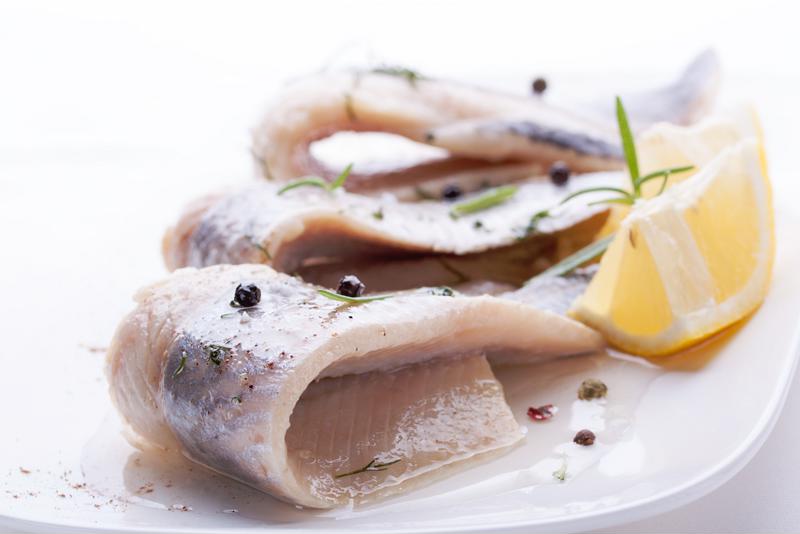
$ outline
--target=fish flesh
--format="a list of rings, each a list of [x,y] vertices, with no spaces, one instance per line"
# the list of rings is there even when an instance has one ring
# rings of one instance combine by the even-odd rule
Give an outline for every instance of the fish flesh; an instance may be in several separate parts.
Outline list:
[[[608,207],[588,207],[580,203],[558,207],[559,200],[580,186],[615,183],[621,179],[618,173],[598,173],[582,177],[565,186],[557,186],[545,179],[532,179],[519,184],[515,195],[503,203],[477,213],[453,217],[453,203],[427,201],[412,203],[397,202],[392,196],[370,197],[337,190],[331,192],[314,187],[297,188],[278,195],[279,185],[261,181],[233,193],[207,197],[190,206],[175,226],[166,232],[163,247],[165,260],[168,268],[201,267],[217,264],[266,263],[281,272],[300,275],[305,280],[330,287],[344,274],[355,273],[374,290],[396,290],[428,285],[451,285],[479,278],[517,285],[590,242],[607,219]],[[541,219],[532,227],[532,216],[542,210],[552,210],[552,216]],[[466,196],[466,203],[476,196]]]
[[[541,98],[518,96],[449,81],[409,75],[407,70],[378,69],[377,71],[324,73],[299,80],[289,86],[270,109],[254,132],[252,152],[264,177],[281,183],[308,174],[332,179],[340,171],[328,168],[311,154],[311,144],[339,132],[386,132],[417,142],[446,149],[446,156],[402,169],[352,173],[349,182],[350,191],[368,194],[390,191],[404,199],[413,198],[414,185],[423,185],[431,181],[459,183],[466,191],[475,186],[476,174],[493,184],[544,174],[554,161],[564,161],[576,172],[591,172],[622,168],[621,152],[613,114],[606,113],[608,102],[589,109],[568,110],[551,105]],[[631,121],[640,127],[665,119],[677,124],[688,124],[698,119],[711,105],[719,81],[719,61],[712,51],[699,55],[676,81],[663,88],[626,96]]]
[[[495,377],[491,367],[596,351],[604,347],[601,335],[568,318],[507,299],[491,297],[447,296],[425,289],[399,293],[390,298],[352,305],[325,298],[316,287],[262,265],[221,265],[200,269],[181,269],[137,294],[138,307],[121,322],[108,352],[107,371],[112,399],[123,417],[143,444],[179,451],[192,460],[285,501],[302,506],[325,508],[365,501],[405,491],[507,450],[525,437],[503,397],[502,385]],[[260,287],[260,303],[250,308],[234,307],[231,300],[239,283]]]

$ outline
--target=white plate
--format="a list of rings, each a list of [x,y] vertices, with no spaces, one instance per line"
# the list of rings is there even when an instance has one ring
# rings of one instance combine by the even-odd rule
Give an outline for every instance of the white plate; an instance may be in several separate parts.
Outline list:
[[[156,160],[131,153],[84,161],[41,163],[45,167],[20,169],[19,179],[4,187],[8,206],[0,214],[0,226],[26,230],[10,234],[6,250],[19,250],[19,259],[6,265],[0,284],[5,300],[0,319],[4,327],[0,392],[2,397],[0,455],[0,526],[16,529],[140,532],[256,531],[373,532],[502,532],[573,531],[623,523],[665,511],[702,496],[734,475],[756,452],[777,419],[798,359],[800,300],[800,241],[790,233],[800,222],[785,206],[778,210],[778,252],[773,285],[765,303],[750,320],[699,349],[665,360],[666,371],[613,359],[586,359],[555,363],[547,373],[531,372],[506,385],[512,407],[529,431],[526,444],[503,457],[403,497],[360,510],[301,511],[185,462],[137,452],[124,440],[106,394],[101,355],[85,346],[105,345],[121,315],[132,306],[127,296],[138,286],[161,275],[157,238],[188,195],[186,181],[166,179],[180,172],[190,176],[185,158]],[[607,405],[587,406],[573,403],[575,385],[587,375],[604,377],[612,392]],[[606,425],[591,453],[568,444],[576,427]],[[525,406],[555,401],[561,410],[549,424],[526,422]],[[41,184],[32,178],[49,175],[71,176],[94,195],[82,200],[70,194],[75,183],[53,179],[46,184],[51,194],[41,197]],[[196,168],[191,190],[203,190],[225,173]],[[560,463],[559,450],[567,454],[568,480],[559,484],[550,474]],[[51,215],[45,219],[31,215],[31,206]],[[556,370],[559,379],[542,380]]]

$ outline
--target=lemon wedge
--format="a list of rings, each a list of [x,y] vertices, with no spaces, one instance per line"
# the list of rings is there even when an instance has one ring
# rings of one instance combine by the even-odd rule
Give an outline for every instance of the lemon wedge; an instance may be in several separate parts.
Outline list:
[[[748,137],[755,137],[763,145],[763,137],[759,119],[754,109],[749,106],[739,106],[723,114],[708,118],[694,125],[687,127],[666,123],[659,123],[646,130],[637,141],[637,150],[641,174],[645,175],[655,170],[669,167],[693,165],[696,171],[711,161],[724,149]],[[654,197],[661,187],[660,180],[655,180],[643,185],[643,194],[645,198]],[[670,177],[667,186],[671,186],[692,176],[693,172],[675,174]]]
[[[774,254],[774,237],[771,192],[762,145],[757,138],[749,137],[725,149],[692,176],[672,186],[660,196],[638,201],[621,225],[601,261],[599,270],[584,294],[574,303],[570,315],[604,333],[611,344],[626,351],[647,356],[667,354],[698,342],[751,313],[764,299],[769,283]],[[682,163],[670,158],[670,166]]]
[[[688,178],[713,159],[725,148],[733,145],[748,137],[756,137],[763,144],[762,131],[759,118],[753,107],[748,105],[738,105],[718,115],[707,118],[691,126],[681,126],[669,123],[658,123],[645,130],[637,140],[636,144],[640,172],[643,176],[659,169],[681,166],[694,166],[696,170],[669,176],[667,188]],[[606,223],[597,236],[601,238],[616,232],[621,222],[630,212],[630,207],[623,205],[613,205]],[[662,185],[661,180],[653,180],[642,185],[642,197],[649,198],[657,195]]]

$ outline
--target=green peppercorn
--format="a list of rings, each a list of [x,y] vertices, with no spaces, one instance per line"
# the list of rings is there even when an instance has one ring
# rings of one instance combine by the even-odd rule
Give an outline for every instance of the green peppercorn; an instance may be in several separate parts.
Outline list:
[[[608,388],[602,381],[590,378],[583,381],[578,390],[578,398],[581,400],[589,400],[603,398],[607,397]]]

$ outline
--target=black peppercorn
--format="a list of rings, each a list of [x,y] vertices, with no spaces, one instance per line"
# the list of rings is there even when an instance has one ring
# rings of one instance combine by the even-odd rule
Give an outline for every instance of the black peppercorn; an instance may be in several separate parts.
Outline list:
[[[532,89],[535,94],[540,95],[546,91],[547,87],[547,81],[541,77],[537,77],[532,84]]]
[[[236,289],[234,299],[231,303],[232,306],[237,307],[246,307],[244,308],[255,306],[260,302],[261,296],[261,290],[254,284],[251,283],[247,284],[239,284]]]
[[[451,184],[444,187],[442,191],[442,198],[446,200],[453,200],[457,199],[462,195],[462,191],[460,187],[453,184]]]
[[[452,297],[455,295],[454,291],[450,288],[446,286],[442,286],[438,287],[430,288],[429,292],[431,295],[440,296]]]
[[[549,174],[551,181],[555,184],[560,186],[566,184],[570,176],[571,172],[567,164],[561,161],[557,161],[550,167]]]
[[[587,429],[578,431],[573,440],[577,444],[583,446],[589,446],[594,443],[596,438],[595,434],[591,431]]]
[[[366,287],[364,283],[355,275],[347,275],[342,277],[338,284],[337,293],[344,296],[351,297],[360,297],[363,293]]]

